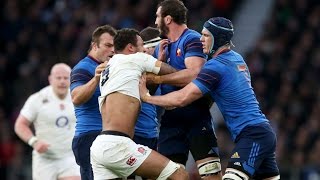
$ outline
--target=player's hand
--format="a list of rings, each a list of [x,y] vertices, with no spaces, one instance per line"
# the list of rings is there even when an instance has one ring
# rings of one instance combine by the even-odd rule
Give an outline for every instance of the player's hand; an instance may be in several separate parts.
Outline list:
[[[139,83],[139,87],[140,97],[142,101],[146,101],[147,97],[150,96],[149,91],[146,86],[146,73],[144,73],[140,79]]]
[[[108,61],[107,61],[103,63],[102,63],[96,67],[95,72],[95,77],[98,82],[100,79],[101,72],[106,68]]]
[[[35,143],[34,144],[33,146],[34,150],[35,150],[39,153],[44,153],[48,151],[49,146],[50,145],[45,142],[41,140],[39,140]]]
[[[169,44],[169,40],[168,39],[164,39],[160,41],[159,47],[158,60],[163,61],[161,62],[166,62],[166,56],[165,49],[168,45]]]
[[[148,84],[161,84],[161,76],[159,76],[153,73],[146,73],[145,77]]]

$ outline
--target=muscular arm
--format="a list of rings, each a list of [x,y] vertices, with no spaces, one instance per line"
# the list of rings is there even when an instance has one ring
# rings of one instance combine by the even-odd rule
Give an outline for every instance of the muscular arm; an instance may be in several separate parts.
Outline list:
[[[95,76],[87,83],[81,86],[76,87],[76,88],[71,91],[72,100],[73,104],[77,106],[82,104],[86,102],[91,98],[94,93],[97,86],[99,82],[99,78],[95,78],[97,77]]]
[[[96,67],[95,74],[95,76],[89,81],[85,84],[77,87],[75,88],[71,91],[72,101],[75,106],[77,106],[87,102],[92,96],[94,93],[100,80],[100,75],[102,71],[106,68],[107,62],[105,62]]]
[[[181,70],[171,74],[165,75],[159,74],[162,76],[154,77],[152,81],[152,82],[158,84],[170,84],[176,86],[182,87],[187,85],[189,83],[194,79],[196,78],[202,67],[205,63],[207,61],[203,58],[199,57],[192,56],[194,57],[189,57],[185,59],[185,61],[186,69]],[[148,81],[150,81],[150,77],[148,77]]]
[[[203,95],[201,91],[195,84],[191,83],[190,83],[182,89],[181,90],[172,92],[165,95],[159,96],[148,96],[147,93],[147,88],[146,90],[144,83],[146,82],[140,82],[140,88],[141,100],[145,102],[153,104],[164,107],[181,107],[185,106],[198,99],[202,97]],[[141,80],[144,81],[146,80]]]
[[[24,116],[20,114],[17,119],[15,123],[14,129],[16,134],[17,134],[19,138],[20,138],[25,142],[27,143],[30,138],[34,136],[34,135],[30,128],[30,124],[31,124]]]

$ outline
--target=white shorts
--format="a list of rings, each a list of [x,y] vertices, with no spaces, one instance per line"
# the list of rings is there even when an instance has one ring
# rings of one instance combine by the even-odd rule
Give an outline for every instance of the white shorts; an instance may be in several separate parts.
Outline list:
[[[90,155],[91,159],[91,163],[93,171],[94,176],[94,180],[110,179],[119,178],[123,178],[127,177],[133,173],[145,160],[150,154],[152,150],[146,146],[140,145],[135,143],[134,141],[127,137],[114,135],[103,135],[98,136],[93,143],[90,149],[91,151]]]
[[[80,176],[80,168],[76,163],[74,156],[71,152],[70,155],[60,159],[53,159],[42,157],[38,154],[37,153],[33,153],[32,164],[32,172],[33,180],[44,180],[42,179],[51,180],[56,180],[60,178],[71,176]]]

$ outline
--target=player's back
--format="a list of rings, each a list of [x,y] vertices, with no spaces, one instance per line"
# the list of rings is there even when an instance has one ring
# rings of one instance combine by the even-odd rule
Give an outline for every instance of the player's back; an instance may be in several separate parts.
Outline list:
[[[265,116],[261,111],[259,107],[259,104],[255,96],[253,89],[251,85],[250,73],[248,68],[241,55],[231,50],[224,53],[211,60],[207,63],[205,67],[217,72],[221,75],[221,79],[219,85],[216,90],[211,92],[211,94],[218,106],[223,115],[227,125],[234,139],[245,126],[257,124],[268,121]]]

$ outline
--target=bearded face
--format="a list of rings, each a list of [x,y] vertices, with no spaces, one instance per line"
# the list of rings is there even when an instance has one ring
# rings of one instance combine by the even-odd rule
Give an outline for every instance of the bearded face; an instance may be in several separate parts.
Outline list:
[[[160,23],[158,24],[158,28],[160,31],[160,35],[163,37],[167,37],[167,36],[169,33],[169,29],[166,25],[164,21],[164,18],[160,18]]]

